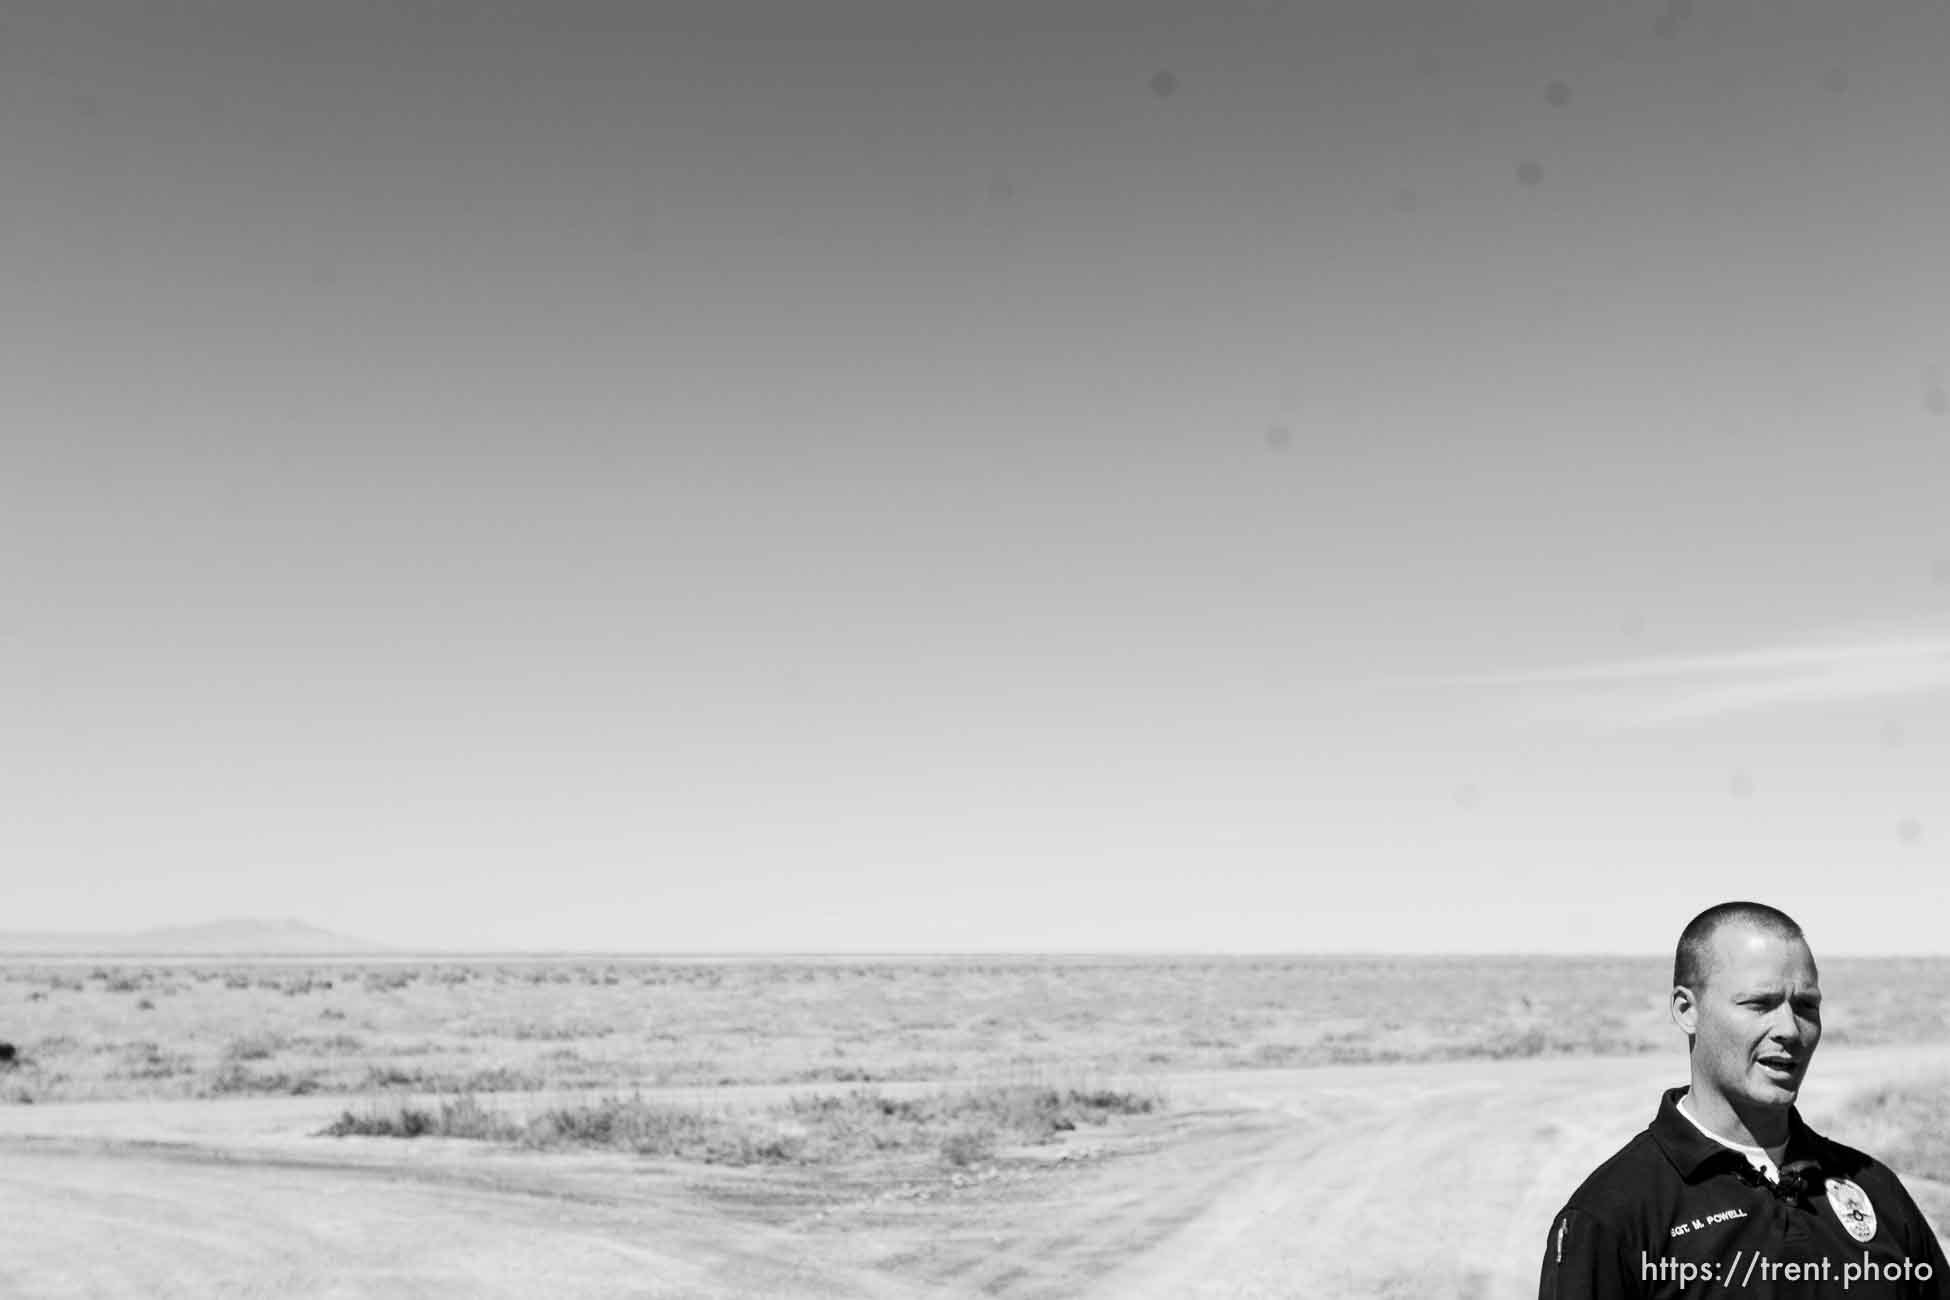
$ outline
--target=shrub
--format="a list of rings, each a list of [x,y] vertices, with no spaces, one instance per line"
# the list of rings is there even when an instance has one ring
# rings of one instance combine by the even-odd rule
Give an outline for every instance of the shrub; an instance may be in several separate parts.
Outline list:
[[[224,1054],[226,1060],[237,1061],[266,1060],[273,1056],[286,1044],[282,1037],[272,1034],[256,1034],[234,1039],[227,1045]]]
[[[953,1090],[922,1097],[898,1098],[864,1090],[841,1096],[801,1098],[759,1114],[724,1114],[648,1101],[640,1093],[548,1108],[523,1123],[483,1107],[470,1091],[436,1107],[402,1104],[345,1112],[320,1134],[326,1136],[458,1137],[515,1142],[542,1150],[566,1147],[624,1150],[641,1155],[735,1165],[803,1163],[828,1164],[875,1155],[935,1156],[956,1167],[990,1159],[1004,1143],[1045,1142],[1084,1123],[1103,1124],[1111,1115],[1147,1114],[1160,1106],[1158,1097],[1133,1092],[1019,1086]]]
[[[370,1107],[360,1113],[347,1108],[318,1135],[322,1136],[446,1137],[476,1140],[510,1140],[520,1135],[521,1125],[485,1107],[469,1095],[441,1101],[436,1108],[402,1105],[390,1107]]]
[[[168,1078],[193,1072],[196,1064],[190,1057],[178,1054],[165,1054],[157,1043],[143,1042],[130,1045],[125,1054],[127,1077],[147,1080]]]
[[[213,1095],[259,1094],[309,1095],[321,1091],[322,1081],[315,1072],[256,1072],[238,1063],[233,1062],[221,1068],[211,1082],[210,1091]]]
[[[369,1066],[362,1086],[371,1088],[414,1087],[420,1082],[420,1074],[395,1065]]]
[[[963,1166],[979,1163],[993,1155],[995,1146],[995,1134],[993,1129],[985,1126],[975,1126],[955,1130],[942,1140],[941,1155],[950,1165]]]

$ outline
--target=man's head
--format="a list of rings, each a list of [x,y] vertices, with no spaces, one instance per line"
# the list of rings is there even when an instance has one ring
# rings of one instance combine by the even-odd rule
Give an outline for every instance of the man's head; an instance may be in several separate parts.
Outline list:
[[[1670,1013],[1689,1039],[1693,1106],[1702,1123],[1729,1137],[1751,1136],[1761,1146],[1784,1141],[1787,1118],[1820,1037],[1820,992],[1815,961],[1798,924],[1777,909],[1753,902],[1728,902],[1703,911],[1683,931],[1676,950]]]

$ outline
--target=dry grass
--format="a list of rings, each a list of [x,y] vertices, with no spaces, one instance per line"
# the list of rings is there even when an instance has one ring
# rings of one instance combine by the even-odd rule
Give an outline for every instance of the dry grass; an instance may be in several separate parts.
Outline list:
[[[1849,1116],[1851,1133],[1861,1133],[1863,1147],[1902,1176],[1914,1176],[1950,1184],[1950,1077],[1900,1083],[1858,1094],[1850,1100]]]
[[[922,1097],[892,1098],[873,1091],[797,1099],[764,1111],[739,1115],[646,1101],[639,1093],[550,1108],[520,1119],[467,1094],[430,1105],[402,1102],[345,1110],[320,1136],[442,1137],[510,1143],[540,1149],[589,1148],[624,1151],[639,1155],[731,1165],[788,1164],[830,1165],[891,1156],[932,1158],[954,1167],[980,1163],[1006,1148],[1047,1142],[1082,1125],[1102,1125],[1114,1116],[1148,1114],[1163,1104],[1155,1093],[1102,1089],[1063,1089],[1022,1085],[943,1091]]]
[[[1835,1135],[1850,1145],[1864,1150],[1895,1171],[1928,1217],[1937,1225],[1940,1237],[1950,1225],[1950,1076],[1909,1080],[1857,1093],[1848,1099],[1846,1132]]]
[[[1678,1041],[1665,1016],[1665,963],[1656,959],[1345,958],[1050,958],[877,960],[234,963],[93,966],[54,962],[0,966],[0,1039],[20,1045],[22,1059],[0,1077],[0,1101],[318,1093],[357,1095],[381,1088],[480,1093],[551,1089],[627,1091],[664,1085],[813,1082],[862,1084],[952,1078],[999,1085],[1052,1073],[1122,1078],[1178,1070],[1637,1052],[1671,1049]],[[1824,964],[1830,1042],[1867,1043],[1950,1037],[1950,961],[1834,961]]]

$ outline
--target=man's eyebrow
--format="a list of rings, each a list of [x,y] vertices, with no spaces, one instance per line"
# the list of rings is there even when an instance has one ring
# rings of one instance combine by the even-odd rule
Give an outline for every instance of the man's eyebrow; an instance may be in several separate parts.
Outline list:
[[[1759,986],[1737,989],[1733,996],[1736,1001],[1760,998],[1779,1000],[1787,996],[1783,987],[1777,986]],[[1819,1002],[1823,999],[1819,987],[1811,987],[1794,993],[1794,1000]]]

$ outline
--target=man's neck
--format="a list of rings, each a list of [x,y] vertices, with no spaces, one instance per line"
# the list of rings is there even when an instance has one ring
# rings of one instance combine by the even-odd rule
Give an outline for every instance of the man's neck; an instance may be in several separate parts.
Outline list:
[[[1757,1108],[1737,1109],[1725,1096],[1711,1089],[1704,1090],[1696,1079],[1685,1096],[1691,1116],[1702,1126],[1725,1141],[1745,1146],[1774,1149],[1784,1146],[1788,1140],[1790,1108]]]

